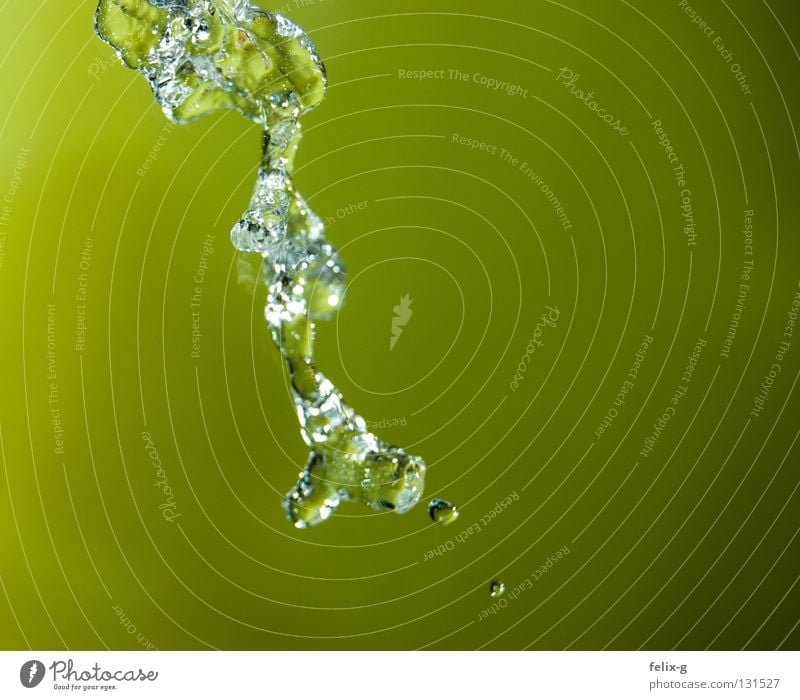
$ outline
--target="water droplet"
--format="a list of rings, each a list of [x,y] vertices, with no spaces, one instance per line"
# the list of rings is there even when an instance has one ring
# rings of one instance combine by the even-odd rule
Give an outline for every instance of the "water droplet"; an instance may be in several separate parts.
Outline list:
[[[505,584],[501,581],[492,581],[490,585],[490,596],[494,598],[500,597],[504,594],[506,589]]]
[[[432,500],[428,506],[428,512],[432,520],[437,523],[444,525],[452,524],[459,516],[459,512],[456,506],[444,499],[438,498]]]

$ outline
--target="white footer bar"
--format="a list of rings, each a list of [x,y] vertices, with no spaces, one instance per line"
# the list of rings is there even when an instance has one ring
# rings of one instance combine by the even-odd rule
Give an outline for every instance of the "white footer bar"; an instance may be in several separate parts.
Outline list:
[[[95,697],[172,699],[195,698],[223,698],[229,700],[268,698],[408,700],[416,697],[450,700],[507,700],[519,698],[641,700],[651,698],[800,698],[800,652],[72,652],[33,652],[0,652],[0,699],[14,699]]]

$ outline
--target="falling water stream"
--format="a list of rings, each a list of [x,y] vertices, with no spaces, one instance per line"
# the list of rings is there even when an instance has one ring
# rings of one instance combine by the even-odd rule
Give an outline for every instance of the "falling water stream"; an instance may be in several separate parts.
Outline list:
[[[230,232],[236,249],[263,255],[263,279],[268,291],[265,315],[268,328],[289,369],[292,394],[303,438],[312,451],[298,482],[283,500],[286,514],[296,527],[304,528],[327,519],[342,501],[359,501],[376,510],[409,511],[422,497],[426,467],[424,460],[383,442],[367,430],[366,422],[346,404],[339,390],[315,366],[313,345],[316,321],[330,319],[343,304],[345,268],[335,248],[326,240],[323,223],[293,186],[291,175],[301,132],[300,117],[325,99],[326,71],[311,41],[301,29],[280,14],[268,12],[245,0],[101,0],[95,16],[96,33],[116,50],[123,63],[145,75],[166,117],[183,124],[224,108],[234,109],[263,128],[263,150],[255,189],[248,208]],[[457,517],[456,509],[443,501],[431,509],[432,519],[448,523]]]

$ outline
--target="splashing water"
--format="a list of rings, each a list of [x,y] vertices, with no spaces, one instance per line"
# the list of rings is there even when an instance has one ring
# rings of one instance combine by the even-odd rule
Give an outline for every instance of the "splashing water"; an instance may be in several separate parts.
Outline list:
[[[314,321],[331,318],[343,303],[345,268],[335,248],[325,240],[324,226],[293,186],[291,175],[301,132],[299,117],[325,99],[326,72],[313,44],[301,29],[280,14],[268,12],[245,0],[100,0],[95,16],[96,33],[115,49],[123,62],[146,77],[165,115],[177,123],[187,123],[221,109],[234,109],[263,128],[263,150],[256,186],[248,208],[230,233],[237,249],[263,255],[263,277],[268,290],[265,318],[268,327],[289,368],[292,393],[304,439],[312,451],[296,486],[283,500],[286,514],[296,527],[304,528],[327,519],[342,501],[360,501],[376,510],[409,511],[423,496],[425,461],[384,443],[366,429],[366,422],[347,405],[338,389],[317,369],[313,357]]]

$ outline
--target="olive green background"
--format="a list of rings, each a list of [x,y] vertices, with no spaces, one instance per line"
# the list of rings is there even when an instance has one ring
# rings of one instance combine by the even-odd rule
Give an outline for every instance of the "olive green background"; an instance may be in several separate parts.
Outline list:
[[[93,1],[47,0],[0,5],[1,114],[0,349],[0,647],[96,649],[565,649],[798,649],[800,592],[798,393],[800,334],[793,337],[759,416],[749,414],[775,358],[798,289],[798,84],[800,25],[794,0],[696,0],[690,4],[715,33],[709,38],[677,2],[402,0],[291,0],[284,8],[314,39],[329,71],[329,98],[307,118],[296,180],[349,264],[348,302],[336,320],[318,326],[319,365],[367,420],[389,421],[378,435],[425,457],[429,465],[426,497],[444,496],[461,506],[461,518],[448,529],[431,523],[422,504],[403,517],[347,503],[331,520],[307,532],[292,529],[280,503],[306,459],[287,389],[286,373],[264,327],[257,257],[236,256],[227,233],[247,204],[259,155],[259,131],[232,112],[172,129],[140,76],[124,68],[92,32]],[[730,357],[719,354],[735,311],[745,251],[744,210],[753,209],[753,273]],[[692,248],[683,232],[681,191],[652,123],[659,119],[685,169],[697,236]],[[639,452],[668,406],[699,337],[707,342],[687,389],[648,457]],[[604,435],[595,436],[647,334],[654,338],[638,376]],[[630,131],[620,135],[556,78],[563,67]],[[143,433],[150,434],[180,515],[171,522],[162,517],[163,491]],[[414,314],[390,353],[392,309],[408,293]],[[561,313],[531,353],[537,320],[549,304]],[[192,297],[199,285],[199,355],[192,358]],[[401,79],[400,71],[445,70],[443,79]],[[573,227],[565,231],[545,192],[555,194]],[[509,94],[481,83],[481,75],[520,87]],[[506,582],[504,599],[488,597],[492,579]],[[63,428],[63,453],[56,452],[54,414]],[[741,90],[731,64],[738,64],[753,94]],[[487,144],[484,150],[457,142],[456,135]],[[564,546],[570,553],[547,567],[547,559]],[[76,296],[85,285],[85,317]],[[548,190],[526,175],[526,162]],[[734,54],[728,63],[713,38]],[[512,389],[520,361],[526,372]]]

